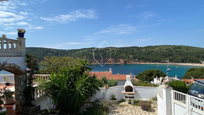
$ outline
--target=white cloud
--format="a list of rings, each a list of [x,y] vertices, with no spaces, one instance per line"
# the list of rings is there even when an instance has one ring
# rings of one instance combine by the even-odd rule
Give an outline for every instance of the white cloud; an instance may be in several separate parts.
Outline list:
[[[43,3],[47,1],[48,0],[41,0],[41,3]]]
[[[26,27],[26,30],[36,30],[43,29],[43,27],[41,26],[29,25]]]
[[[78,45],[83,43],[77,42],[70,42],[66,44],[74,45]]]
[[[146,20],[153,17],[157,16],[157,14],[150,12],[143,12],[142,14],[138,15],[129,15],[129,17],[134,17],[139,18],[143,20]]]
[[[156,16],[158,15],[150,12],[145,12],[141,14],[140,17],[146,20],[152,17]]]
[[[16,30],[15,32],[10,32],[0,31],[1,34],[10,35],[17,35],[17,34]]]
[[[135,39],[135,41],[140,42],[145,42],[151,40],[153,38],[147,38],[145,39]]]
[[[72,21],[74,21],[78,19],[91,19],[96,18],[95,13],[95,11],[93,10],[75,10],[77,11],[73,11],[67,14],[61,15],[56,16],[51,18],[39,17],[43,20],[48,21],[55,21],[61,23],[66,23]]]
[[[19,7],[23,8],[24,6],[29,5],[25,2],[24,2],[17,0],[9,0],[11,1],[1,2],[0,3],[0,29],[2,28],[4,30],[10,30],[16,28],[18,28],[20,26],[23,28],[36,30],[37,29],[43,29],[43,27],[41,26],[32,25],[31,23],[32,19],[31,20],[30,15],[35,15],[29,11],[31,11],[31,10],[26,9],[23,11],[22,10],[21,12]],[[28,11],[29,12],[23,12],[26,11]],[[11,34],[10,32],[9,34]]]
[[[70,45],[79,45],[83,43],[77,42],[66,42],[68,43],[63,43],[52,45],[42,46],[44,47],[51,48],[62,49],[66,49],[66,47],[68,47]],[[39,45],[39,47],[40,47],[40,46]]]
[[[24,15],[28,15],[28,13],[26,12],[21,12],[18,14]]]
[[[130,5],[127,5],[126,8],[132,8],[134,6]]]
[[[204,33],[204,30],[200,30],[196,32],[203,33]]]
[[[26,22],[18,22],[17,25],[28,25],[28,23]]]
[[[145,7],[146,5],[145,4],[141,4],[137,7]]]
[[[118,24],[120,25],[110,27],[106,29],[104,29],[94,34],[94,35],[105,34],[130,34],[137,31],[136,27],[132,26],[131,26],[128,24]]]

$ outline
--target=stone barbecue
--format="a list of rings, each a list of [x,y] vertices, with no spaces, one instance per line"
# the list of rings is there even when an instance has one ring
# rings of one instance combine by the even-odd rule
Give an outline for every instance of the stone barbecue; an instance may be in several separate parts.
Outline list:
[[[124,95],[124,99],[126,99],[126,103],[129,103],[129,100],[131,100],[131,104],[135,103],[134,102],[135,96],[137,92],[134,90],[134,87],[131,81],[130,80],[130,75],[127,75],[126,77],[126,81],[124,86],[124,90],[120,92]]]

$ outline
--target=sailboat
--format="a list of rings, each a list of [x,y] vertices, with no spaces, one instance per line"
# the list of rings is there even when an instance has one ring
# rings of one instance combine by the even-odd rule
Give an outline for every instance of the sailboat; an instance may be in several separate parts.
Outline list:
[[[168,63],[167,66],[167,70],[165,71],[169,71],[172,70],[168,67]]]

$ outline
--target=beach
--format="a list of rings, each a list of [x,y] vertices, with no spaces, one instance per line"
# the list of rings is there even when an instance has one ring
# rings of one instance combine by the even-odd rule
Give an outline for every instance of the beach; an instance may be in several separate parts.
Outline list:
[[[191,66],[202,66],[200,67],[204,66],[204,64],[194,63],[134,63],[137,64],[151,64],[164,65],[168,65],[166,64],[173,65],[178,65]]]

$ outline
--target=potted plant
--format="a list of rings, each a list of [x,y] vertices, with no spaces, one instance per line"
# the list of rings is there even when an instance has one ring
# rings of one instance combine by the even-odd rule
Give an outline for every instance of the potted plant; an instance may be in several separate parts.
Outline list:
[[[4,87],[4,88],[0,90],[0,95],[1,93],[0,99],[0,103],[1,105],[3,100],[4,100],[4,104],[7,105],[11,105],[15,104],[15,100],[13,96],[14,92],[9,91],[11,90],[6,89],[6,87]]]
[[[118,102],[114,94],[112,94],[111,97],[112,104],[117,104]]]
[[[4,34],[3,33],[2,38],[6,38],[6,35]]]
[[[104,88],[107,89],[108,89],[108,85],[105,85]]]
[[[20,37],[24,38],[24,35],[26,31],[24,30],[26,29],[17,29],[18,31],[18,37]]]
[[[5,77],[4,81],[6,82],[5,85],[8,86],[11,84],[8,82],[8,77]]]

